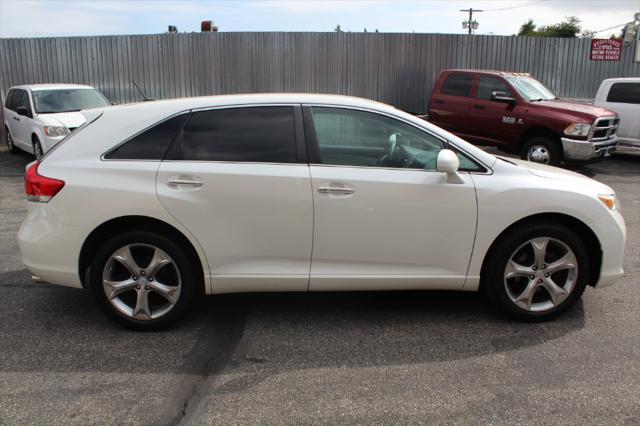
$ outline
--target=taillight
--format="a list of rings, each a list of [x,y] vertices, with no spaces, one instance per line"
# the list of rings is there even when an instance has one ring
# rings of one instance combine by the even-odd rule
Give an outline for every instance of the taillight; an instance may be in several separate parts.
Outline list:
[[[64,187],[65,183],[64,181],[43,176],[38,173],[39,162],[37,162],[27,169],[25,176],[25,192],[29,201],[46,203],[52,198]]]

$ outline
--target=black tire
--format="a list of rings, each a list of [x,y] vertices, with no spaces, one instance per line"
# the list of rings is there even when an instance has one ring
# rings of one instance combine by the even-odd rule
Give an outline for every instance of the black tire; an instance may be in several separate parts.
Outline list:
[[[550,223],[532,222],[514,228],[500,238],[493,246],[484,263],[481,280],[481,289],[493,303],[505,313],[515,319],[527,322],[537,322],[550,320],[560,315],[569,309],[582,295],[590,279],[589,272],[589,255],[585,247],[584,241],[574,231],[563,225]],[[574,285],[568,296],[556,306],[547,310],[535,312],[521,308],[510,297],[506,288],[505,269],[515,251],[532,239],[545,237],[555,239],[565,244],[573,251],[578,265],[578,270]]]
[[[6,143],[8,148],[8,151],[12,154],[17,154],[18,152],[18,148],[14,145],[12,137],[8,128],[5,126]]]
[[[37,136],[33,136],[33,141],[32,139],[33,147],[33,154],[35,158],[39,161],[42,157],[44,155],[41,144]]]
[[[161,235],[146,231],[129,231],[112,238],[104,243],[98,250],[91,265],[89,287],[98,305],[111,319],[128,328],[140,331],[154,331],[164,329],[176,323],[186,312],[188,308],[194,306],[198,296],[202,294],[203,283],[201,281],[200,274],[196,273],[193,263],[189,261],[183,249],[172,241]],[[165,252],[173,260],[181,279],[181,288],[177,301],[167,313],[158,318],[140,320],[126,315],[117,309],[110,301],[103,286],[103,271],[112,254],[122,247],[132,244],[150,245],[158,248]]]
[[[535,147],[540,147],[544,156],[545,154],[550,159],[546,163],[543,161],[538,161],[539,162],[554,166],[560,165],[563,159],[563,155],[561,146],[559,142],[551,138],[543,136],[536,136],[527,140],[522,147],[520,153],[522,160],[535,161],[533,158],[530,158],[530,151]]]

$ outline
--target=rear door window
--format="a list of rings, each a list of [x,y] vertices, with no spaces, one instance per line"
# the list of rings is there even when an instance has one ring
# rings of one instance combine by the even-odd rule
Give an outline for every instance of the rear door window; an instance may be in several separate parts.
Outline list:
[[[470,95],[473,79],[473,75],[469,74],[450,74],[445,81],[442,88],[442,93],[449,95],[458,96],[469,97]]]
[[[296,163],[296,146],[293,106],[258,106],[252,107],[228,108],[194,112],[184,127],[181,140],[171,158],[195,161],[269,162],[274,163]]]
[[[626,82],[621,82],[619,83],[615,83],[612,85],[607,97],[607,102],[617,103],[640,104],[640,83]]]
[[[188,115],[186,113],[168,119],[145,130],[109,152],[104,157],[105,159],[116,160],[162,160],[164,157],[182,124]]]

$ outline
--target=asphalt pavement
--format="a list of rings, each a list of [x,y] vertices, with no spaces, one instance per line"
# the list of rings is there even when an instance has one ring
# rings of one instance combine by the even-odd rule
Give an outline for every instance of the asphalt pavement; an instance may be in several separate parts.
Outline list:
[[[207,297],[178,327],[160,333],[138,333],[125,330],[101,315],[87,291],[32,283],[19,257],[16,234],[26,210],[21,175],[31,157],[0,152],[0,424],[305,424],[370,423],[529,424],[640,424],[640,158],[617,156],[577,170],[613,187],[620,198],[628,229],[624,279],[610,288],[588,289],[576,307],[554,322],[524,325],[502,317],[477,294],[446,292],[385,292],[294,294],[248,294]]]

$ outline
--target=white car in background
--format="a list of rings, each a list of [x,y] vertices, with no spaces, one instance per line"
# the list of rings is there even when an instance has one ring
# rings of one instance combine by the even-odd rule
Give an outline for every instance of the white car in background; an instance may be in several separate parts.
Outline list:
[[[617,133],[619,140],[617,149],[621,152],[629,151],[634,152],[640,152],[640,77],[631,77],[629,78],[613,78],[607,79],[602,82],[594,100],[594,105],[616,112],[620,118],[620,124]]]
[[[5,99],[3,114],[7,145],[11,153],[15,153],[19,149],[32,154],[39,158],[71,132],[85,122],[85,118],[80,112],[81,110],[106,107],[109,103],[102,93],[90,86],[66,84],[35,84],[11,87]]]
[[[608,286],[622,276],[626,227],[612,188],[579,174],[539,164],[494,157],[430,123],[380,103],[352,97],[291,94],[264,94],[192,98],[113,107],[86,112],[89,122],[26,170],[25,184],[29,212],[17,235],[24,263],[38,281],[91,289],[99,306],[113,319],[134,329],[157,329],[174,323],[201,295],[223,293],[441,289],[486,292],[500,308],[517,318],[529,321],[549,320],[565,311],[578,300],[587,286]]]

